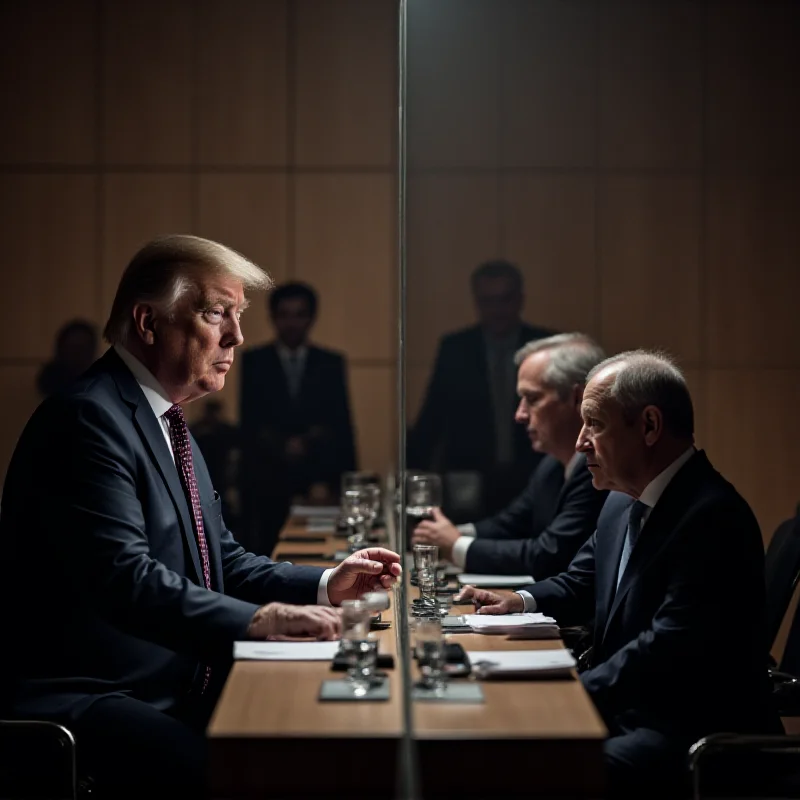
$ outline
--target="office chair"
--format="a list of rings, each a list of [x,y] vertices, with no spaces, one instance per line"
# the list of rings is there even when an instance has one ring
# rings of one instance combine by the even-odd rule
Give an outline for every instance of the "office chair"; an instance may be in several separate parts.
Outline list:
[[[0,797],[21,800],[44,798],[51,800],[76,800],[90,796],[89,782],[78,780],[75,739],[70,731],[63,726],[52,722],[31,720],[0,720]]]
[[[689,763],[693,800],[705,798],[758,798],[762,800],[777,798],[800,797],[800,736],[765,736],[719,733],[701,739],[689,749]]]
[[[751,797],[768,798],[800,797],[800,736],[764,736],[718,733],[699,740],[689,750],[689,762],[694,798],[709,797]],[[800,505],[794,517],[783,522],[777,528],[765,554],[766,622],[770,645],[774,643],[800,578]],[[773,688],[772,700],[777,711],[782,717],[800,715],[800,681],[797,677],[800,666],[800,606],[794,616],[780,668],[773,662],[768,666]]]

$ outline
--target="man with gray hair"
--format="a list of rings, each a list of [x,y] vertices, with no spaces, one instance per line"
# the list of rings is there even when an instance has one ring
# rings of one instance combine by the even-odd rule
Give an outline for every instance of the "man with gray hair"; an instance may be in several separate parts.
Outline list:
[[[515,416],[516,422],[525,426],[532,448],[545,455],[533,472],[526,490],[504,510],[492,517],[475,523],[456,527],[436,508],[433,521],[422,521],[414,531],[413,543],[438,545],[441,555],[470,573],[531,574],[537,581],[557,574],[567,567],[575,554],[592,533],[607,493],[593,488],[585,456],[575,452],[575,442],[581,426],[580,407],[587,373],[605,357],[603,351],[589,336],[569,332],[530,342],[517,351],[514,362],[518,365],[517,392],[520,398]]]
[[[514,593],[485,592],[468,586],[461,596],[480,605],[479,613],[497,614],[536,610],[555,617],[561,626],[580,625],[594,618],[593,664],[580,677],[610,730],[605,749],[612,796],[674,796],[687,786],[687,750],[695,740],[715,732],[780,733],[780,722],[770,707],[767,674],[768,648],[765,626],[764,551],[758,524],[747,503],[694,446],[693,404],[682,373],[668,358],[653,352],[631,351],[604,361],[590,372],[581,409],[583,425],[576,448],[586,456],[596,488],[612,490],[599,518],[596,530],[564,573]],[[735,655],[720,668],[720,657],[735,643]]]
[[[104,334],[112,346],[71,389],[45,400],[29,421],[17,445],[6,478],[0,522],[0,620],[5,644],[0,679],[3,713],[65,723],[76,736],[81,767],[90,772],[102,797],[179,796],[202,796],[206,762],[203,729],[227,673],[235,640],[293,636],[336,639],[340,628],[338,612],[330,606],[374,588],[389,588],[400,573],[398,555],[377,547],[357,552],[333,570],[295,566],[246,553],[227,528],[205,462],[186,426],[182,405],[222,388],[242,337],[239,318],[247,305],[244,290],[269,288],[270,278],[241,255],[220,244],[196,237],[173,235],[150,242],[137,253],[122,276]]]

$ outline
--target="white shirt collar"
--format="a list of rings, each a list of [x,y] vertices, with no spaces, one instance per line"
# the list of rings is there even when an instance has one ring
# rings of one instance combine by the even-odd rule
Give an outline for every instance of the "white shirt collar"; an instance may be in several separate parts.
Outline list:
[[[114,349],[132,373],[149,403],[156,418],[161,418],[173,404],[169,399],[164,389],[153,375],[141,362],[121,345],[115,344]]]
[[[577,452],[573,454],[570,460],[567,464],[565,468],[565,481],[568,481],[571,477],[575,470],[578,462],[580,460],[581,454]]]
[[[696,448],[692,446],[650,482],[645,488],[638,500],[650,508],[654,508],[661,496],[677,473],[688,461],[695,454]]]

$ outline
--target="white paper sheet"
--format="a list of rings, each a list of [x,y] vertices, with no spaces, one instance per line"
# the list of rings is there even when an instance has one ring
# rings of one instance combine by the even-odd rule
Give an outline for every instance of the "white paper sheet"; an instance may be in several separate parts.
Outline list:
[[[306,528],[309,533],[331,533],[335,532],[336,520],[333,518],[327,518],[322,517],[309,519]]]
[[[576,665],[575,659],[567,649],[555,649],[553,650],[492,651],[468,651],[468,656],[471,664],[481,677],[531,677],[538,678],[567,676]]]
[[[466,624],[476,633],[489,634],[510,634],[517,638],[558,638],[559,630],[556,621],[552,618],[540,613],[522,613],[518,614],[494,615],[464,614]]]
[[[280,641],[236,641],[234,645],[234,659],[239,660],[296,661],[330,661],[338,651],[340,645],[339,641],[284,642]]]
[[[295,505],[290,508],[290,515],[298,517],[319,518],[337,518],[340,512],[339,506],[317,506]]]
[[[458,582],[462,585],[472,585],[476,587],[503,588],[514,588],[529,585],[535,582],[533,577],[529,575],[506,575],[472,574],[462,573],[457,576]]]

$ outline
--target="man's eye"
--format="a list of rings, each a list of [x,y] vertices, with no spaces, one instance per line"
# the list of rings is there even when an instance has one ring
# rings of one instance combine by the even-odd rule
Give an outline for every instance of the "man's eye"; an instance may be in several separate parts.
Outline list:
[[[223,313],[221,310],[213,309],[208,309],[205,313],[208,318],[213,321],[218,321],[222,319]]]

